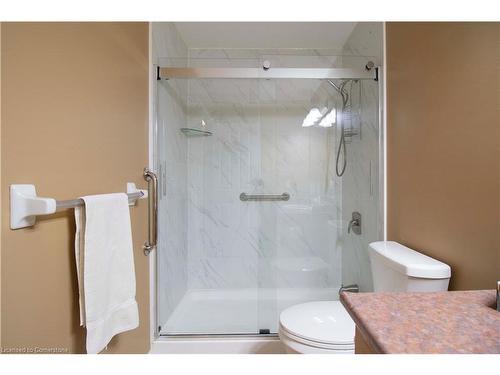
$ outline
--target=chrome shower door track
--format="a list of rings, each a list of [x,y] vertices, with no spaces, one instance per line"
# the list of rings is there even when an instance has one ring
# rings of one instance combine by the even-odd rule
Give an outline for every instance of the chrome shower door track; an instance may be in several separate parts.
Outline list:
[[[370,70],[364,69],[336,68],[272,68],[267,70],[260,68],[195,68],[173,67],[157,67],[157,80],[179,78],[187,79],[192,78],[200,78],[245,79],[329,79],[355,79],[378,80],[378,67]]]

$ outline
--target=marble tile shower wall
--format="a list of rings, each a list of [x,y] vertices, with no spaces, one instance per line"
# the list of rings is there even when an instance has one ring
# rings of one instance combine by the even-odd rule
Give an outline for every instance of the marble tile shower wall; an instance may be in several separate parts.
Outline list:
[[[157,300],[159,314],[158,321],[161,325],[166,321],[172,312],[186,293],[188,284],[187,275],[187,256],[188,252],[187,241],[187,152],[188,146],[186,138],[181,134],[179,129],[185,126],[187,119],[187,82],[182,80],[173,80],[165,82],[157,82],[156,120],[157,124],[155,166],[159,176],[159,223],[159,242],[157,258],[158,265],[157,286],[159,291]],[[162,66],[187,66],[188,50],[172,23],[152,23],[153,49],[153,63]]]
[[[254,288],[322,288],[336,290],[341,284],[341,253],[337,241],[340,229],[341,197],[341,181],[334,177],[334,147],[336,140],[334,129],[302,128],[302,122],[312,105],[332,101],[336,94],[328,86],[312,80],[264,80],[190,80],[189,86],[187,122],[189,127],[201,128],[202,120],[214,136],[188,138],[188,289]],[[190,66],[257,66],[262,59],[269,59],[274,66],[329,66],[340,62],[328,56],[302,56],[292,55],[277,55],[274,50],[268,53],[240,50],[190,50]],[[240,202],[239,197],[241,192],[256,194],[280,194],[286,191],[292,196],[289,202]],[[335,298],[334,293],[325,298]]]
[[[362,235],[348,234],[344,229],[338,243],[343,247],[342,254],[342,280],[345,285],[357,283],[362,291],[373,291],[373,285],[368,252],[368,246],[370,242],[382,239],[383,223],[380,193],[380,166],[379,97],[379,83],[372,81],[361,81],[361,95],[354,95],[354,108],[361,108],[361,133],[359,137],[355,137],[347,146],[348,165],[342,180],[342,189],[348,193],[342,195],[343,223],[347,223],[351,218],[352,212],[357,211],[362,213]],[[382,23],[359,23],[353,31],[344,48],[343,56],[345,65],[359,64],[360,58],[364,61],[372,60],[377,65],[382,65]]]

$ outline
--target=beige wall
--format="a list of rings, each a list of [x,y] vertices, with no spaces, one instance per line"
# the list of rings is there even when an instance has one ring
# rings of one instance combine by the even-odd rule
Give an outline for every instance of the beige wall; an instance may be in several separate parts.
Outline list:
[[[131,181],[145,187],[141,174],[148,161],[148,25],[144,23],[2,23],[2,69],[1,73],[2,97],[1,131],[2,245],[2,295],[2,343],[4,348],[17,347],[67,348],[71,352],[84,353],[85,338],[84,329],[79,327],[77,289],[73,251],[74,223],[72,210],[41,218],[35,227],[13,231],[9,229],[8,186],[13,183],[34,183],[39,195],[67,199],[89,194],[124,191],[126,182]],[[147,205],[142,201],[139,206],[131,209],[137,282],[137,297],[140,307],[140,328],[114,337],[107,352],[147,352],[149,348],[148,258],[143,255],[141,248],[147,232]]]
[[[451,289],[492,289],[500,276],[500,61],[500,23],[388,23],[387,28],[387,105],[388,139],[388,238],[399,241],[449,264],[452,269]]]

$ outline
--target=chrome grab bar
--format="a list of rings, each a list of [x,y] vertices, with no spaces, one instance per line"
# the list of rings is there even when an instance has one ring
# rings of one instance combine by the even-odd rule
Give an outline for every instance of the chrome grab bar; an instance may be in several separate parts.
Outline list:
[[[250,195],[243,192],[244,193],[241,193],[239,197],[241,201],[288,201],[290,198],[290,194],[285,192],[280,195],[266,194],[262,194]]]
[[[157,226],[158,228],[158,180],[156,174],[145,167],[143,175],[144,178],[148,183],[148,238],[143,247],[145,256],[149,254],[157,245],[158,235]]]

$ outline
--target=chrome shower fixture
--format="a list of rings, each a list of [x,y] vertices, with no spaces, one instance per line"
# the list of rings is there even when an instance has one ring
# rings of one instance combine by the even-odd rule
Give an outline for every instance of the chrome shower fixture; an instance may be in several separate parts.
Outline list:
[[[352,121],[352,102],[350,105],[349,102],[350,96],[345,86],[350,82],[352,87],[352,83],[357,81],[352,79],[348,79],[343,81],[338,85],[331,80],[329,78],[327,81],[340,95],[342,99],[342,108],[340,116],[340,138],[336,156],[336,176],[341,177],[344,173],[347,165],[347,161],[346,138],[359,134],[356,130],[352,129],[346,130],[345,125],[347,120]],[[370,66],[374,66],[373,62],[369,61],[366,66],[366,70]],[[342,152],[342,162],[340,165],[340,155]]]

